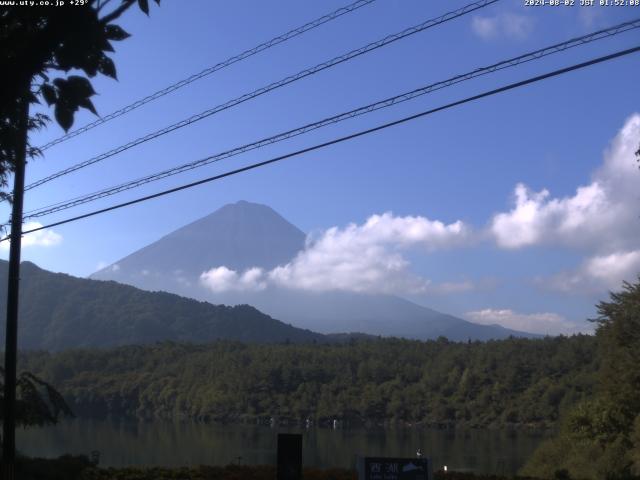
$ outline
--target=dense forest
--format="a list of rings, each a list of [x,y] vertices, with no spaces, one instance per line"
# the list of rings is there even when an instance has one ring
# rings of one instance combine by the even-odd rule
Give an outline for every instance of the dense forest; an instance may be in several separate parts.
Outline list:
[[[596,337],[600,367],[597,373],[594,394],[581,401],[562,415],[559,432],[554,438],[542,444],[523,470],[523,474],[540,478],[556,477],[594,479],[627,479],[640,477],[640,277],[634,285],[625,282],[622,291],[610,294],[610,301],[599,302]]]
[[[140,417],[187,418],[215,421],[265,421],[273,417],[283,421],[311,420],[320,423],[336,419],[354,423],[402,422],[438,426],[498,427],[512,425],[539,427],[552,426],[569,407],[592,395],[598,363],[593,336],[576,336],[539,339],[512,339],[488,342],[454,343],[443,339],[425,342],[393,339],[352,341],[346,344],[298,345],[294,344],[252,345],[221,341],[206,345],[166,343],[144,346],[129,346],[103,350],[74,350],[57,353],[31,352],[20,357],[20,366],[55,385],[65,397],[74,411],[81,416],[127,415]]]

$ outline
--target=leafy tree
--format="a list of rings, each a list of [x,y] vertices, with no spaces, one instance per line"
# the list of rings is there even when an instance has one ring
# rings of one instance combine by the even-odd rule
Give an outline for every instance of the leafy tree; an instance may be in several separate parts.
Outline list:
[[[640,355],[640,277],[635,285],[624,282],[622,292],[612,293],[610,302],[602,302],[597,306],[599,315],[596,320],[598,324],[597,334],[602,357],[599,381],[600,385],[600,394],[610,403],[618,406],[625,417],[622,432],[627,436],[633,427],[633,420],[640,412]]]
[[[18,376],[17,387],[16,412],[16,424],[23,426],[27,426],[51,424],[56,424],[60,416],[74,416],[61,394],[53,387],[48,383],[28,372],[23,372]],[[4,381],[4,369],[0,368],[0,391],[1,393]],[[4,404],[2,395],[0,395],[0,421],[3,417],[3,412],[2,405]]]
[[[56,121],[66,130],[72,127],[75,113],[81,107],[97,114],[91,99],[95,92],[88,78],[70,73],[78,69],[91,79],[99,73],[116,79],[115,63],[106,53],[114,51],[111,42],[125,39],[129,35],[113,22],[134,5],[136,0],[123,0],[117,3],[112,0],[80,0],[77,5],[49,6],[13,5],[0,10],[0,71],[3,75],[0,90],[0,199],[13,201],[12,212],[12,232],[13,242],[10,254],[12,278],[19,279],[21,229],[23,216],[22,199],[26,161],[39,153],[38,149],[29,143],[29,132],[45,127],[50,119],[45,113],[29,114],[30,106],[43,100],[54,109]],[[14,478],[15,447],[14,430],[18,415],[36,411],[43,413],[41,397],[37,395],[37,377],[27,374],[17,378],[15,361],[18,288],[19,281],[9,281],[8,296],[10,306],[7,311],[7,341],[4,382],[4,415],[3,474],[9,479]],[[8,185],[8,175],[14,171],[14,197],[1,190]],[[149,10],[148,0],[137,0],[139,7],[147,14]],[[23,394],[22,403],[16,403],[15,393]],[[50,393],[56,392],[45,384],[38,384]]]
[[[597,305],[598,317],[594,320],[597,324],[596,335],[601,363],[597,377],[598,383],[595,397],[579,404],[564,417],[559,434],[554,438],[542,444],[520,473],[546,479],[559,474],[567,474],[574,478],[607,479],[626,478],[640,473],[640,276],[635,284],[624,282],[620,292],[610,294],[610,300],[601,302]],[[640,147],[634,154],[640,163]]]
[[[117,74],[114,62],[107,54],[114,51],[112,42],[126,39],[130,35],[113,22],[135,4],[136,0],[122,0],[117,5],[111,0],[85,0],[82,5],[58,7],[16,6],[0,8],[0,70],[2,74],[0,93],[0,188],[7,186],[8,175],[14,170],[16,161],[26,148],[28,159],[38,154],[38,150],[28,142],[27,132],[42,128],[49,122],[47,114],[39,113],[29,116],[29,105],[40,103],[41,99],[53,108],[56,121],[67,131],[73,124],[75,112],[81,107],[97,114],[90,97],[96,93],[87,77],[93,78],[99,73],[115,79]],[[148,0],[137,0],[138,7],[148,15],[149,9]],[[86,77],[70,73],[74,70],[83,71]],[[10,197],[6,192],[1,192],[2,198]]]
[[[640,475],[640,367],[640,277],[635,285],[625,282],[620,292],[610,294],[610,301],[597,304],[598,311],[596,336],[598,344],[600,363],[595,397],[578,405],[564,419],[558,436],[541,446],[525,468],[522,474],[546,478],[551,477],[556,470],[565,469],[574,478],[627,478],[634,474]]]

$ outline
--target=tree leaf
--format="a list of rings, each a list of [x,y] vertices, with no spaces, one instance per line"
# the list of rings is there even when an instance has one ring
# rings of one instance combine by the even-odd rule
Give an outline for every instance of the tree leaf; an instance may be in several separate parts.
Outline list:
[[[67,80],[67,85],[64,89],[69,89],[68,93],[77,98],[86,98],[91,96],[96,93],[91,84],[89,80],[83,77],[77,76],[70,76]]]
[[[148,15],[149,13],[149,9],[148,0],[138,0],[138,4],[140,8],[144,13]]]
[[[29,103],[32,103],[39,104],[40,102],[36,95],[32,92],[30,91],[28,95]]]
[[[74,120],[73,110],[65,103],[57,102],[55,109],[55,117],[57,121],[64,130],[67,131],[70,129],[73,124]]]
[[[83,61],[81,68],[86,72],[88,76],[92,78],[97,74],[100,57],[103,53],[101,51],[100,54],[92,53],[87,56]]]
[[[41,92],[44,99],[47,103],[50,106],[55,103],[56,103],[57,99],[57,94],[55,89],[52,85],[48,84],[43,84],[41,88]]]
[[[108,40],[104,39],[101,45],[102,50],[108,52],[115,52],[114,48]]]
[[[37,113],[30,117],[28,121],[28,131],[35,130],[39,130],[45,127],[49,120],[48,116],[42,113]]]
[[[89,98],[81,99],[78,103],[78,105],[90,111],[96,115],[98,115],[98,114],[92,102]]]
[[[117,73],[115,65],[113,61],[109,57],[103,56],[100,60],[98,65],[98,69],[102,74],[110,77],[117,80]]]
[[[65,71],[68,71],[74,68],[80,68],[84,69],[84,64],[91,50],[91,43],[93,43],[90,38],[84,38],[71,37],[58,48],[55,50],[55,59],[60,68]]]
[[[105,34],[107,39],[115,41],[120,41],[124,40],[131,35],[123,29],[117,25],[105,25]]]

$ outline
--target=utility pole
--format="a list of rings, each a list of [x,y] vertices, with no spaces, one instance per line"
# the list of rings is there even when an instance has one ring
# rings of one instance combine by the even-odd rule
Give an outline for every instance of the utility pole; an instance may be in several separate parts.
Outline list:
[[[5,358],[4,367],[5,371],[3,424],[2,463],[3,480],[15,480],[15,464],[16,450],[15,446],[17,355],[17,339],[21,246],[23,215],[23,202],[28,128],[29,98],[24,94],[19,100],[16,130],[19,136],[15,153],[14,187],[13,191],[11,225],[7,301],[5,352]]]

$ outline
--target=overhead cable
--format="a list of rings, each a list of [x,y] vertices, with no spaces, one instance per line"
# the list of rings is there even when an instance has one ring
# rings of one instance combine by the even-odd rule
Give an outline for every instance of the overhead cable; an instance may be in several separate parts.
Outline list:
[[[445,110],[534,83],[628,55],[639,52],[640,46],[631,48],[596,58],[513,83],[435,108],[348,135],[260,162],[252,164],[193,182],[97,210],[24,231],[23,234],[27,234],[76,221],[140,203],[218,180],[269,165],[277,162],[351,140]],[[10,240],[10,236],[5,236],[0,241]]]
[[[166,134],[187,126],[252,99],[337,65],[407,37],[444,23],[495,3],[500,0],[479,0],[460,8],[383,38],[359,48],[309,68],[214,107],[156,131],[152,132],[106,152],[47,176],[26,186],[25,191],[35,188],[62,176],[66,175],[106,159]]]
[[[216,64],[206,68],[199,72],[170,85],[111,113],[101,117],[92,122],[70,132],[37,148],[42,151],[88,131],[111,120],[126,114],[144,105],[169,94],[194,82],[268,49],[316,28],[322,25],[376,1],[377,0],[358,0],[348,5],[316,19],[310,22],[242,52]]]
[[[628,31],[634,29],[640,28],[640,18],[626,22],[546,47],[483,67],[391,97],[290,130],[201,159],[187,163],[95,192],[42,207],[26,212],[24,219],[37,218],[123,192],[156,181],[269,145],[327,126],[398,104],[441,89],[484,75],[542,58],[549,55]]]

